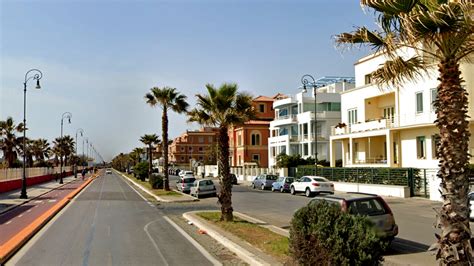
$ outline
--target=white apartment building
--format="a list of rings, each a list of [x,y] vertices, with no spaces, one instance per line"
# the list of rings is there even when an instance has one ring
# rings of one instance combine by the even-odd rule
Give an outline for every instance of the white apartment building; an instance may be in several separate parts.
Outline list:
[[[334,166],[339,152],[337,147],[342,146],[343,167],[399,167],[438,168],[438,161],[435,154],[438,130],[433,122],[436,118],[433,102],[437,95],[438,73],[435,67],[430,70],[430,74],[413,82],[408,82],[400,87],[379,87],[371,83],[369,74],[375,70],[387,60],[385,54],[373,54],[359,60],[355,64],[355,75],[356,87],[341,93],[341,109],[342,123],[337,127],[333,127],[330,138],[331,154],[331,166]],[[462,75],[469,94],[469,101],[470,131],[474,133],[474,64],[461,64]],[[414,50],[402,50],[399,55],[408,56],[414,54]],[[469,152],[474,155],[474,138],[471,137]],[[470,163],[474,163],[473,156]]]
[[[309,87],[307,92],[300,92],[295,95],[284,99],[278,100],[273,103],[273,108],[275,112],[275,118],[270,124],[270,136],[268,140],[269,150],[269,167],[276,166],[276,156],[282,153],[289,155],[299,154],[304,158],[315,157],[315,116],[314,112],[315,106],[314,89]],[[340,106],[341,98],[340,93],[353,88],[355,86],[353,77],[324,77],[317,80],[317,84],[321,86],[316,91],[316,103],[317,109],[316,120],[317,146],[318,160],[325,160],[329,161],[329,139],[331,131],[331,127],[339,123],[341,118]],[[335,148],[335,158],[340,158],[342,153]]]

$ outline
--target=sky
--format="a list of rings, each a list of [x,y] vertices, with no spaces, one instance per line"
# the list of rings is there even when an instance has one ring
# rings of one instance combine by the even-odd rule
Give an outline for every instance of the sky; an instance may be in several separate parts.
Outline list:
[[[61,116],[65,112],[72,113],[71,124],[64,123],[64,134],[75,137],[78,128],[82,128],[87,138],[107,162],[120,152],[127,152],[144,145],[138,141],[141,135],[155,133],[161,136],[161,109],[147,106],[143,96],[154,86],[171,86],[187,96],[190,106],[194,107],[196,94],[205,92],[205,84],[210,83],[217,86],[225,82],[236,82],[240,89],[256,96],[263,95],[271,96],[279,92],[289,95],[299,92],[301,75],[310,74],[316,78],[324,76],[354,76],[354,61],[368,53],[361,49],[344,50],[335,46],[334,35],[353,30],[355,26],[374,26],[374,13],[362,10],[357,0],[317,0],[309,1],[287,0],[222,1],[201,0],[176,1],[88,0],[77,1],[45,0],[0,0],[0,121],[10,116],[18,123],[23,119],[23,85],[25,73],[34,67],[43,71],[40,90],[36,90],[34,82],[29,81],[27,92],[27,113],[28,137],[52,139],[60,135]],[[200,128],[197,124],[186,123],[186,116],[170,113],[170,138],[176,137],[186,130]],[[82,139],[79,134],[79,154],[82,148]]]

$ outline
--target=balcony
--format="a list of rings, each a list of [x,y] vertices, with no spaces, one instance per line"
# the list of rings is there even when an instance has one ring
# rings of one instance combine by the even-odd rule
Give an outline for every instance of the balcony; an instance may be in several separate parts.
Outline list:
[[[283,115],[285,116],[281,116],[275,117],[275,120],[271,121],[271,127],[276,127],[290,124],[297,123],[297,115]]]
[[[358,123],[349,125],[341,128],[341,127],[332,126],[331,129],[331,135],[343,135],[353,133],[365,132],[369,131],[385,129],[396,127],[398,126],[398,119],[394,118],[382,119],[375,120],[362,123]]]
[[[271,137],[268,139],[269,145],[285,145],[289,143],[298,143],[298,136],[282,135],[281,136],[277,136]]]

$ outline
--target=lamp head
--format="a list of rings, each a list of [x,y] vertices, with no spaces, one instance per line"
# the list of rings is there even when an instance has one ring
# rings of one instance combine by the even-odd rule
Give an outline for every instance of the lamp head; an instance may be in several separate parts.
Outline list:
[[[41,89],[40,83],[39,79],[35,80],[37,81],[36,87],[34,88],[38,89]]]

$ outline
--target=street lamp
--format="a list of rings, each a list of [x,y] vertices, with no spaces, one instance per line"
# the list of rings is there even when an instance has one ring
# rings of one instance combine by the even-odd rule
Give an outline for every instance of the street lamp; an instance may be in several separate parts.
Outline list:
[[[71,124],[71,121],[72,115],[70,112],[66,112],[62,114],[61,123],[61,143],[63,147],[64,147],[63,132],[63,127],[64,119],[66,118],[68,119],[68,123]],[[63,159],[63,154],[61,154],[60,169],[60,180],[59,184],[63,184],[63,177],[62,168],[64,160]]]
[[[85,155],[85,157],[84,154],[84,141],[83,144],[83,157],[84,156],[86,163],[88,168],[88,149],[89,145],[88,138],[85,138],[86,143],[87,151]]]
[[[80,128],[76,130],[75,141],[75,152],[76,158],[74,164],[74,177],[77,178],[77,162],[79,157],[78,156],[77,150],[78,144],[77,140],[78,134],[79,132],[82,138],[84,133],[84,132],[82,128]]]
[[[311,87],[313,88],[314,98],[314,134],[315,152],[314,150],[315,161],[316,175],[317,173],[318,161],[317,132],[317,102],[316,98],[317,94],[317,88],[320,87],[312,75],[306,74],[307,75],[303,75],[301,79],[301,83],[303,84],[303,93],[307,93],[307,87]]]
[[[36,82],[36,89],[41,89],[40,82],[39,82],[43,75],[41,71],[37,69],[30,69],[30,70],[26,72],[25,76],[24,85],[24,106],[23,133],[23,160],[22,187],[20,197],[22,199],[27,199],[26,185],[26,129],[27,131],[26,122],[26,102],[27,82],[32,79],[37,81]],[[29,77],[28,75],[31,73]]]

